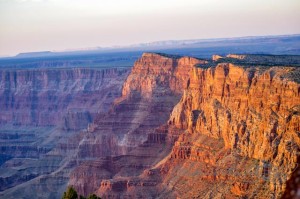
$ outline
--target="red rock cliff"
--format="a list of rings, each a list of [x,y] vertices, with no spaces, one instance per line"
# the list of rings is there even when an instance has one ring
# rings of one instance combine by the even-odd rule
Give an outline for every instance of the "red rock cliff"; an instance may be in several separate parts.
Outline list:
[[[94,123],[93,131],[87,133],[78,148],[78,158],[95,160],[107,156],[118,156],[122,157],[110,162],[105,161],[101,166],[98,160],[90,164],[99,169],[113,168],[115,169],[109,171],[109,175],[112,179],[114,175],[128,176],[129,174],[138,175],[144,168],[148,168],[156,162],[163,154],[161,147],[153,146],[156,148],[144,148],[140,149],[139,146],[147,142],[148,136],[153,134],[157,142],[165,140],[166,133],[156,138],[155,129],[166,123],[173,108],[180,98],[183,91],[188,85],[189,74],[195,64],[206,62],[195,58],[181,57],[170,57],[154,53],[144,53],[142,57],[136,62],[130,74],[123,85],[122,96],[116,100],[110,112],[104,115],[99,115]],[[86,195],[97,190],[102,180],[109,180],[108,176],[99,176],[94,184],[84,183],[89,181],[90,177],[83,174],[86,173],[86,164],[81,164],[71,174],[70,184],[75,186],[81,193]],[[123,160],[127,163],[125,166]]]
[[[200,68],[194,68],[190,74],[190,83],[179,103],[175,107],[169,119],[169,124],[181,129],[185,129],[189,132],[182,135],[176,144],[173,149],[173,157],[177,157],[182,153],[186,154],[183,157],[191,159],[206,157],[208,162],[215,164],[217,169],[225,165],[217,163],[225,160],[226,156],[217,153],[219,157],[208,152],[199,149],[199,142],[203,144],[201,140],[204,135],[209,137],[213,140],[223,140],[224,144],[224,149],[229,149],[240,156],[260,161],[259,164],[268,165],[268,175],[272,176],[266,186],[268,188],[259,197],[270,197],[269,193],[275,197],[279,197],[285,188],[284,182],[291,176],[291,172],[297,167],[297,156],[299,156],[300,136],[299,132],[300,128],[300,85],[293,81],[283,78],[296,68],[290,67],[273,67],[265,69],[261,67],[243,67],[227,63],[222,63],[214,67],[206,69]],[[238,195],[242,195],[241,188],[234,184],[231,192]],[[248,195],[256,189],[250,190],[249,181],[247,186],[248,192],[242,193]],[[238,170],[240,165],[236,164],[229,167]],[[239,182],[241,179],[235,179],[233,183]],[[177,147],[184,144],[185,148]],[[210,150],[216,149],[213,145]],[[193,136],[193,140],[188,138]],[[243,169],[247,169],[246,164]],[[205,158],[200,161],[204,162]]]
[[[115,198],[129,197],[134,198],[221,198],[225,197],[276,198],[281,196],[285,188],[285,183],[295,168],[299,149],[299,91],[299,84],[286,78],[295,71],[295,67],[285,67],[239,66],[225,61],[207,68],[209,62],[187,57],[180,58],[154,53],[145,53],[135,64],[122,89],[122,96],[116,100],[109,114],[99,116],[91,132],[87,132],[78,148],[77,159],[83,162],[71,174],[70,184],[75,186],[80,192],[86,195],[92,191],[104,197]],[[226,58],[241,60],[245,58],[256,64],[261,61],[259,56],[230,56]],[[280,60],[275,56],[269,61]],[[262,59],[267,62],[268,55]],[[105,156],[113,156],[113,158],[102,158]],[[223,60],[221,56],[217,61]],[[84,161],[86,157],[90,162]]]
[[[123,96],[133,95],[135,93],[139,94],[146,98],[150,98],[154,94],[163,94],[166,92],[171,92],[177,94],[182,94],[183,90],[187,87],[189,77],[189,73],[196,64],[205,63],[206,61],[193,58],[189,57],[184,57],[178,58],[174,57],[170,57],[159,54],[151,53],[144,53],[142,57],[136,62],[133,68],[131,73],[124,84],[122,92]]]
[[[283,149],[284,142],[293,142],[292,144],[300,144],[298,136],[299,128],[299,119],[300,86],[298,83],[279,78],[293,69],[291,68],[274,67],[264,71],[257,69],[246,69],[230,64],[220,64],[215,68],[204,69],[195,67],[191,73],[190,86],[185,91],[183,97],[174,109],[170,118],[169,123],[174,125],[179,128],[188,129],[193,133],[204,134],[213,137],[224,139],[226,148],[239,148],[243,155],[259,159],[270,160],[275,158],[280,158],[283,153],[290,154]],[[297,154],[291,154],[294,160]]]

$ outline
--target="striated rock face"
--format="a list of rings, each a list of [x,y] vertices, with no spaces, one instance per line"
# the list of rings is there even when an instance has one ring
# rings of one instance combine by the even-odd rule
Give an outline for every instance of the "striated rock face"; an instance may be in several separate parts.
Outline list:
[[[87,133],[85,137],[79,145],[78,157],[85,159],[94,159],[114,155],[126,155],[130,154],[133,156],[127,157],[129,163],[133,157],[142,160],[145,155],[152,156],[150,162],[146,168],[154,164],[164,151],[160,149],[151,149],[151,146],[146,149],[150,151],[145,151],[145,147],[140,150],[138,146],[146,142],[149,136],[153,135],[153,140],[149,140],[149,146],[157,143],[164,144],[167,133],[165,131],[159,136],[154,132],[156,128],[166,123],[173,108],[178,101],[182,92],[188,85],[189,74],[195,64],[205,63],[205,61],[186,57],[179,58],[175,57],[167,57],[160,54],[144,53],[142,57],[136,62],[130,74],[123,85],[122,96],[116,100],[111,110],[108,114],[98,116],[95,121],[93,130]],[[73,174],[69,183],[86,195],[91,191],[96,191],[99,187],[92,184],[78,183],[81,181],[88,181],[88,177],[84,177]],[[138,175],[140,171],[133,166],[133,174]],[[84,170],[79,165],[77,173]],[[124,173],[123,168],[119,172]]]
[[[64,139],[55,150],[45,149],[44,153],[50,156],[68,156],[54,172],[39,179],[42,185],[37,183],[31,186],[40,188],[48,183],[58,182],[64,186],[65,179],[83,195],[94,193],[105,198],[280,198],[286,189],[286,183],[296,168],[299,161],[300,135],[300,86],[297,80],[299,57],[293,56],[242,55],[214,56],[214,61],[152,53],[145,53],[135,64],[120,90],[121,96],[114,100],[108,112],[103,111],[96,115],[93,123],[89,123],[93,114],[75,109],[69,110],[62,121],[64,129],[78,129],[88,123],[87,128],[80,133]],[[18,166],[18,160],[4,163]],[[292,190],[298,187],[288,185]],[[80,125],[77,120],[85,124]],[[11,178],[6,178],[12,182]]]
[[[292,67],[273,67],[266,69],[250,67],[251,68],[245,68],[228,63],[223,63],[208,69],[198,68],[194,68],[191,74],[189,89],[186,89],[180,101],[175,107],[170,117],[169,124],[175,126],[180,129],[187,129],[189,133],[182,134],[173,148],[172,157],[184,159],[198,159],[202,162],[206,162],[219,168],[224,165],[219,161],[225,161],[225,157],[219,157],[199,149],[197,135],[205,135],[213,139],[224,141],[224,149],[229,149],[239,156],[261,161],[258,166],[262,169],[260,176],[265,172],[270,181],[265,183],[266,189],[263,193],[265,197],[269,197],[268,193],[273,193],[273,197],[279,197],[285,189],[285,183],[290,176],[292,171],[297,167],[297,156],[299,156],[300,137],[299,133],[300,117],[300,84],[281,78],[295,69]],[[246,185],[235,179],[231,192],[235,195],[246,195],[254,191],[249,185],[249,179]],[[222,152],[214,146],[217,154]],[[248,164],[244,164],[246,170]],[[233,166],[236,170],[239,166]],[[251,179],[252,175],[246,176]],[[238,57],[239,60],[244,57]],[[188,139],[192,137],[195,139]]]
[[[192,71],[189,88],[185,91],[180,103],[176,105],[168,122],[179,128],[189,129],[191,133],[201,133],[216,138],[221,138],[225,141],[225,148],[238,149],[241,155],[263,160],[267,161],[276,160],[277,164],[288,163],[292,168],[296,158],[297,151],[289,151],[285,145],[290,142],[292,146],[300,144],[298,135],[300,118],[299,115],[300,87],[297,83],[280,79],[280,77],[289,72],[292,68],[286,68],[274,67],[264,71],[250,68],[246,69],[230,64],[220,64],[215,68],[204,70],[200,68],[196,68]],[[286,161],[285,157],[288,153],[290,157]]]
[[[104,113],[108,112],[110,107],[115,99],[121,95],[122,85],[126,78],[130,70],[125,68],[97,69],[82,69],[78,68],[68,69],[42,69],[12,70],[4,69],[0,70],[0,175],[0,198],[60,198],[63,191],[66,187],[70,171],[77,165],[76,158],[73,157],[84,134],[80,129],[86,129],[93,120],[96,114]]]
[[[62,121],[63,129],[68,130],[76,130],[85,129],[93,120],[93,114],[92,114],[88,111],[69,110],[63,118],[63,123]]]
[[[142,57],[136,62],[133,68],[131,73],[124,84],[122,94],[124,96],[126,96],[138,94],[143,96],[143,98],[149,98],[156,94],[163,94],[167,95],[171,92],[177,94],[181,94],[184,89],[187,88],[188,84],[189,74],[195,64],[202,64],[206,63],[206,61],[188,57],[175,58],[165,55],[149,53],[144,53]]]
[[[0,124],[29,125],[47,126],[62,125],[66,128],[75,129],[85,127],[94,115],[100,112],[106,112],[113,101],[119,94],[111,89],[116,85],[120,84],[124,79],[129,70],[127,69],[84,69],[76,68],[74,69],[39,69],[17,70],[5,69],[0,71],[0,98],[5,100],[0,101],[1,116],[0,117]],[[82,121],[83,123],[73,127],[69,126],[72,123],[77,123]]]
[[[123,86],[122,97],[116,100],[110,114],[99,116],[94,124],[96,126],[91,133],[85,136],[84,147],[79,154],[84,153],[81,157],[100,158],[106,155],[115,155],[123,158],[112,161],[99,162],[95,160],[89,164],[98,169],[89,173],[92,177],[97,176],[92,183],[87,183],[91,178],[85,175],[87,162],[79,166],[71,174],[70,184],[75,186],[82,193],[86,195],[90,192],[95,192],[101,196],[111,198],[159,198],[203,198],[242,197],[279,198],[285,189],[285,183],[289,178],[296,166],[300,143],[299,132],[299,116],[300,88],[298,83],[287,78],[292,72],[299,69],[292,67],[270,67],[274,60],[281,61],[276,57],[272,57],[267,67],[256,66],[250,67],[246,60],[258,60],[257,64],[269,57],[228,55],[227,58],[241,60],[247,66],[241,66],[232,63],[221,57],[215,57],[219,64],[186,57],[180,58],[157,54],[146,53],[136,63]],[[172,108],[178,97],[183,94],[177,105]],[[104,149],[112,149],[103,153]]]

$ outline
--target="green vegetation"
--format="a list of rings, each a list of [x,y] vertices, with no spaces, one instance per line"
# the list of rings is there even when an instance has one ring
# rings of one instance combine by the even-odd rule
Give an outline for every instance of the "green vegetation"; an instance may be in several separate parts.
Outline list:
[[[292,81],[294,81],[298,83],[300,83],[300,68],[295,68],[287,74],[283,75],[283,78],[286,78]]]
[[[94,194],[90,194],[87,198],[81,195],[78,197],[77,191],[71,186],[69,186],[64,194],[63,193],[62,199],[101,199],[101,198]]]
[[[94,194],[91,195],[88,195],[90,196],[86,199],[102,199]]]
[[[76,191],[73,187],[68,187],[66,192],[64,192],[62,199],[78,199],[78,195]]]
[[[249,54],[244,56],[246,57],[242,59],[240,59],[229,57],[220,58],[217,62],[218,63],[230,63],[247,67],[254,66],[265,66],[269,67],[276,66],[290,66],[299,67],[300,65],[300,56],[294,55],[265,55],[253,54]]]
[[[156,52],[152,52],[155,54],[169,58],[176,59],[178,59],[182,57],[182,56],[174,54],[169,54]]]
[[[206,69],[217,66],[217,63],[216,62],[208,61],[208,63],[204,64],[196,64],[196,67]]]
[[[267,69],[271,67],[276,66],[300,67],[300,56],[296,55],[268,55],[262,54],[264,55],[256,54],[244,54],[245,57],[240,59],[238,58],[228,57],[224,57],[217,60],[218,61],[206,60],[209,61],[205,64],[198,64],[197,67],[206,69],[207,68],[214,67],[218,64],[223,63],[231,63],[239,66],[245,68],[254,67],[258,67],[263,69]]]

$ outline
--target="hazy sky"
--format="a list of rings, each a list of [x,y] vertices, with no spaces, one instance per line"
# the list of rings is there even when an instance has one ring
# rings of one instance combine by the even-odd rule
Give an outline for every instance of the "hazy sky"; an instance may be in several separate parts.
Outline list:
[[[22,52],[52,50],[59,50],[90,47],[124,45],[164,40],[197,39],[206,38],[265,35],[295,34],[300,32],[300,0],[0,0],[0,55],[12,55]]]

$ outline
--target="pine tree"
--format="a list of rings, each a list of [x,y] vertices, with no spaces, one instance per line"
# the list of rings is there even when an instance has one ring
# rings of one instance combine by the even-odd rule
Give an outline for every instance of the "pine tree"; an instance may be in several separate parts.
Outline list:
[[[78,195],[75,189],[71,186],[70,188],[69,186],[66,192],[65,191],[63,196],[62,199],[78,199]]]

